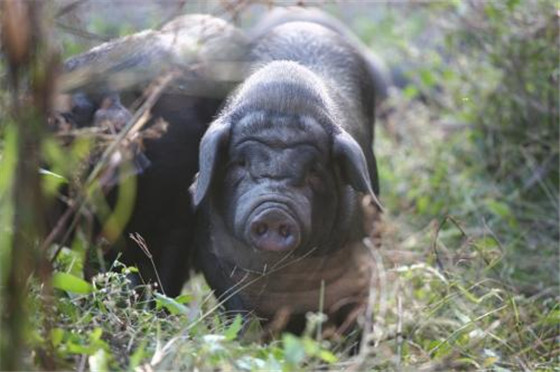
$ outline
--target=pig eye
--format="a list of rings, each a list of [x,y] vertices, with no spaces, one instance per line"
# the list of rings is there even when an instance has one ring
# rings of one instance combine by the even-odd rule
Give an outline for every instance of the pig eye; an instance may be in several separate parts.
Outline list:
[[[228,162],[227,167],[227,169],[232,170],[241,169],[245,168],[247,164],[246,159],[245,157],[238,157],[233,159],[232,159]]]
[[[324,173],[321,168],[320,164],[313,164],[309,166],[307,172],[306,181],[310,187],[311,186],[313,190],[320,192],[324,191],[323,177]]]
[[[311,164],[308,170],[308,175],[313,176],[318,176],[321,172],[319,164],[315,163],[314,163],[312,164]]]
[[[244,157],[239,157],[239,158],[235,160],[233,164],[238,167],[244,168],[246,165],[246,158]]]

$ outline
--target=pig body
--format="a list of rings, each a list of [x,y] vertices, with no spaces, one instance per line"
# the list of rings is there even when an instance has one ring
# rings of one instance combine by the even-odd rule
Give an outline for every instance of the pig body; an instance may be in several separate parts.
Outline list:
[[[197,260],[209,283],[229,311],[254,314],[268,322],[282,314],[291,314],[287,330],[301,332],[305,313],[322,309],[340,329],[347,328],[367,298],[371,273],[370,258],[361,242],[365,235],[361,204],[362,197],[378,191],[376,162],[372,151],[374,104],[374,81],[364,57],[358,49],[341,34],[320,24],[309,22],[292,22],[287,17],[284,23],[276,19],[270,27],[261,27],[252,47],[253,72],[229,99],[225,107],[203,137],[200,150],[200,171],[194,190],[194,204],[199,206]]]

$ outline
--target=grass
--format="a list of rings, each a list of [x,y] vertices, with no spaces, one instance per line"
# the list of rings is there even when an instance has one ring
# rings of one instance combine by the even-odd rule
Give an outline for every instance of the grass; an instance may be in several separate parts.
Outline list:
[[[398,99],[396,105],[402,105],[395,116],[389,118],[389,129],[392,120],[406,124],[406,132],[385,131],[378,144],[385,198],[391,212],[386,221],[390,241],[385,240],[384,251],[399,279],[392,284],[400,289],[403,328],[407,337],[401,350],[408,349],[408,355],[401,355],[402,360],[418,367],[451,369],[455,368],[528,370],[551,369],[558,365],[558,296],[558,279],[553,273],[558,264],[554,241],[550,241],[549,254],[539,262],[549,261],[540,267],[546,274],[533,276],[529,284],[513,270],[521,255],[529,256],[530,252],[516,252],[520,234],[531,235],[520,224],[510,223],[507,216],[500,215],[489,204],[499,188],[477,166],[477,154],[465,140],[471,129],[465,128],[450,132],[419,103]],[[394,304],[392,311],[398,322],[399,306]],[[519,289],[531,293],[524,296]]]
[[[38,349],[50,347],[64,368],[170,370],[314,370],[318,368],[361,370],[447,370],[456,369],[499,370],[557,370],[559,359],[558,335],[560,320],[557,283],[554,279],[543,282],[529,295],[521,293],[510,268],[516,263],[507,250],[518,240],[518,227],[505,223],[512,230],[498,234],[491,228],[497,224],[491,211],[483,208],[495,189],[467,158],[474,154],[463,140],[468,130],[447,131],[444,126],[433,123],[433,118],[422,103],[396,95],[391,102],[395,109],[379,127],[376,149],[381,172],[383,202],[387,210],[379,227],[383,237],[381,246],[375,250],[377,285],[372,288],[373,308],[372,331],[366,334],[360,352],[352,357],[347,352],[348,342],[316,340],[312,327],[301,337],[286,334],[267,344],[255,342],[249,335],[239,340],[240,323],[215,310],[216,302],[202,278],[196,276],[185,289],[183,296],[173,300],[157,294],[156,309],[151,308],[145,297],[130,293],[125,267],[120,273],[101,274],[94,279],[92,288],[79,295],[72,289],[55,291],[53,328],[47,333],[39,318],[32,333]],[[60,260],[59,270],[80,275],[79,254],[65,248]],[[407,122],[406,131],[395,132],[393,122]],[[148,299],[154,291],[147,286]]]

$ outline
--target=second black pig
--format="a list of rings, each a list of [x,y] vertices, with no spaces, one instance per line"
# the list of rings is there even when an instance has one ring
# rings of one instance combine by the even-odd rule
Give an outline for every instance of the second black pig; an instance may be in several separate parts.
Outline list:
[[[150,110],[151,118],[148,127],[162,119],[169,125],[163,135],[143,139],[143,151],[134,160],[137,187],[131,207],[130,218],[123,226],[109,226],[113,231],[122,232],[109,237],[110,248],[105,253],[105,259],[110,263],[118,256],[126,265],[137,266],[142,280],[149,283],[161,282],[163,292],[171,296],[178,295],[191,269],[193,225],[193,212],[187,188],[198,170],[198,151],[200,139],[228,93],[240,79],[247,41],[243,33],[223,20],[207,15],[185,15],[168,23],[160,30],[148,30],[106,43],[66,61],[61,85],[70,98],[69,108],[62,114],[77,127],[108,125],[112,132],[120,131],[133,117],[125,108],[144,94],[149,84],[166,74],[175,72],[175,76]],[[109,201],[112,206],[122,180],[110,179],[105,184],[118,186],[109,193]],[[129,234],[138,234],[144,239],[150,256],[129,238]]]

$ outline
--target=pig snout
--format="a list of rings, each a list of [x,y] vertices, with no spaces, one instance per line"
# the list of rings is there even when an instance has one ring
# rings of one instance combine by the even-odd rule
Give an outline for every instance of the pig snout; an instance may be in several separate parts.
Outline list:
[[[252,246],[260,250],[280,252],[293,250],[299,246],[301,239],[301,233],[300,228],[294,217],[282,208],[275,206],[270,206],[263,208],[258,208],[249,218],[247,226],[246,237]]]

